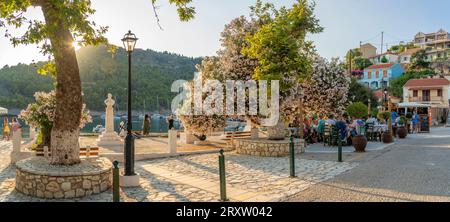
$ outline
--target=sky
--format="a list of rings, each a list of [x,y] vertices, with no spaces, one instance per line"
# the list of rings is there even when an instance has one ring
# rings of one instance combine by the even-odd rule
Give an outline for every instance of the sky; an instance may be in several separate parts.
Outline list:
[[[149,0],[92,0],[92,5],[98,11],[92,18],[98,25],[106,25],[110,27],[109,31],[106,35],[110,42],[117,45],[122,45],[120,40],[128,30],[132,30],[139,39],[136,47],[161,51],[167,51],[193,57],[215,55],[220,46],[220,34],[226,24],[236,17],[249,14],[249,6],[254,4],[257,0],[193,0],[197,12],[195,20],[187,22],[180,22],[175,7],[170,5],[167,0],[158,0],[158,13],[164,30],[159,29]],[[314,41],[318,52],[325,58],[343,57],[348,49],[358,47],[360,42],[370,42],[380,49],[381,41],[381,32],[385,32],[385,44],[393,45],[403,41],[411,41],[416,33],[420,31],[427,33],[436,31],[442,28],[450,32],[450,0],[316,0],[316,6],[315,13],[321,24],[325,29],[323,33],[307,36]],[[22,63],[29,63],[33,60],[37,61],[45,60],[35,45],[21,46],[14,48],[4,36],[4,30],[0,30],[0,67]],[[27,11],[28,18],[37,19],[42,19],[42,14],[38,7]],[[274,2],[278,7],[292,5],[296,0],[264,0],[268,2]],[[22,30],[15,30],[12,34],[20,34]]]

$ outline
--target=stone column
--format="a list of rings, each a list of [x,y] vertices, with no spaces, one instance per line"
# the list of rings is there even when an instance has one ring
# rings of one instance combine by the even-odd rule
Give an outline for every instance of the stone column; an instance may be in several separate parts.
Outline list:
[[[259,129],[255,127],[251,129],[251,139],[255,140],[258,139],[259,139]]]
[[[194,144],[196,140],[197,141],[199,140],[191,133],[193,132],[187,131],[186,131],[180,135],[180,139],[182,143],[187,144]]]
[[[168,141],[169,139],[168,146],[168,153],[172,154],[176,154],[177,152],[177,130],[169,130],[168,133]]]
[[[17,131],[13,132],[12,140],[13,146],[13,152],[21,152],[21,147],[22,135],[22,131],[21,129],[17,129]]]

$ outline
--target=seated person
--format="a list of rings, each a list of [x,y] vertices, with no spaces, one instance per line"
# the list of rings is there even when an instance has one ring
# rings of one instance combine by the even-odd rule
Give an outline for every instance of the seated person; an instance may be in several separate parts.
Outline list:
[[[374,125],[378,125],[378,122],[376,118],[375,118],[371,115],[369,115],[369,117],[366,122],[368,124]]]
[[[348,134],[347,125],[345,117],[344,116],[341,120],[336,123],[336,125],[339,131],[339,138],[342,142],[343,141],[347,140],[347,143],[348,143]],[[346,144],[342,144],[343,146],[348,145]]]
[[[334,115],[330,115],[328,118],[327,124],[328,123],[330,125],[335,125],[336,123],[336,121],[334,119]]]

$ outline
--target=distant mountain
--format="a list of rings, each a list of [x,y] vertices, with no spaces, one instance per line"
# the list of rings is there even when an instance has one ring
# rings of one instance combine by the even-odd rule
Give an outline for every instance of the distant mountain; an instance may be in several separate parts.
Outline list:
[[[191,58],[171,53],[136,49],[132,55],[132,99],[133,110],[144,110],[144,105],[146,112],[169,108],[172,98],[176,95],[170,92],[171,85],[175,80],[182,79],[188,80],[192,79],[195,71],[195,65],[201,62],[201,58]],[[126,110],[128,74],[128,60],[125,50],[120,47],[114,55],[107,51],[105,46],[85,47],[77,51],[77,55],[84,94],[84,100],[89,110],[100,111],[104,110],[104,101],[108,93],[112,93],[120,110]],[[38,75],[33,65],[18,64],[20,65],[10,67],[6,66],[0,69],[0,105],[9,108],[25,108],[27,104],[33,101],[33,94],[37,91],[50,91],[53,87],[53,81],[51,77]]]

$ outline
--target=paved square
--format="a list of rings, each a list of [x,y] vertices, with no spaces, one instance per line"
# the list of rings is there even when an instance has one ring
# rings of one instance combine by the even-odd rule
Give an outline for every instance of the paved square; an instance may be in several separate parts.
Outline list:
[[[274,201],[282,201],[318,183],[332,178],[355,167],[357,163],[341,163],[325,161],[304,160],[298,157],[296,161],[296,171],[299,178],[289,178],[289,163],[288,158],[268,158],[238,155],[233,152],[226,152],[227,191],[228,196],[231,201],[249,201],[253,202]],[[146,201],[161,202],[213,202],[219,200],[218,154],[204,154],[136,162],[136,170],[141,176],[141,182],[140,187],[122,189],[121,196],[123,201],[148,202]],[[15,168],[9,165],[9,155],[11,151],[11,144],[7,142],[0,142],[0,202],[20,202],[24,201],[31,202],[39,202],[48,200],[29,197],[14,191]],[[112,200],[112,193],[109,191],[104,193],[80,199],[66,200],[62,201],[75,201],[90,202],[95,201],[108,202]]]

